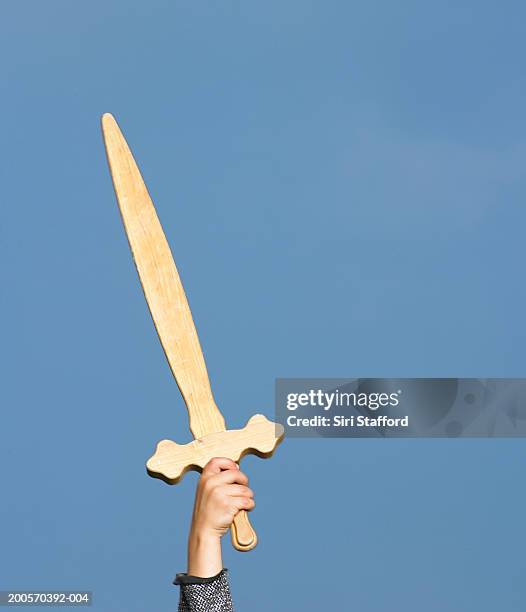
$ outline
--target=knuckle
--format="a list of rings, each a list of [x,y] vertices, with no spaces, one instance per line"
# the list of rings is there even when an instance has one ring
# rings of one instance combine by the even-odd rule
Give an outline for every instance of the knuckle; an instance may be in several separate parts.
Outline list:
[[[206,478],[202,480],[202,489],[206,492],[210,492],[213,488],[213,482],[208,478]]]
[[[215,491],[216,488],[212,482],[206,482],[204,486],[204,492],[209,496],[213,495]]]
[[[224,489],[224,488],[219,487],[216,491],[216,495],[215,493],[216,498],[220,503],[224,505],[228,503],[229,497]]]
[[[210,493],[210,497],[215,500],[221,499],[223,496],[221,487],[217,486],[211,489]]]

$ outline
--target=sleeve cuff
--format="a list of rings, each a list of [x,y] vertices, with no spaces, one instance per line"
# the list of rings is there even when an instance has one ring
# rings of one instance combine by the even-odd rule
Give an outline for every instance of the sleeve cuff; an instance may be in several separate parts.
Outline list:
[[[193,576],[186,573],[178,573],[175,578],[173,582],[174,585],[185,585],[204,584],[208,584],[213,582],[219,579],[222,575],[226,575],[228,571],[225,567],[219,573],[214,576],[205,578]]]

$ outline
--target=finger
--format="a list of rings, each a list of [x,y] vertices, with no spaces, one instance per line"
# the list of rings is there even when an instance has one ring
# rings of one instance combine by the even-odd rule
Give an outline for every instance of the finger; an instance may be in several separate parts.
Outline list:
[[[231,497],[230,500],[233,506],[236,510],[236,513],[241,510],[249,511],[253,510],[255,506],[255,502],[252,498],[244,497]]]
[[[252,490],[248,487],[243,485],[236,484],[233,484],[225,486],[225,493],[230,496],[235,497],[244,497],[253,498],[254,494]]]
[[[220,457],[214,457],[204,466],[203,471],[204,475],[218,474],[223,470],[237,470],[239,469],[236,463],[228,458]]]
[[[248,485],[248,477],[242,472],[238,469],[228,469],[216,474],[212,475],[208,480],[209,486],[219,486],[233,484]]]

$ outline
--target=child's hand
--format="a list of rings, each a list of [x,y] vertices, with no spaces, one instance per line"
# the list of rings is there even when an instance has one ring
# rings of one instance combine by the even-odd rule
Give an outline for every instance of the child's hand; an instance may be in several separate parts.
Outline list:
[[[239,510],[252,510],[255,505],[252,491],[248,486],[248,477],[240,471],[236,463],[229,459],[223,458],[213,458],[204,468],[197,488],[192,523],[192,532],[204,535],[214,535],[219,537],[225,534]]]
[[[232,523],[236,514],[242,509],[249,511],[255,507],[252,490],[248,486],[248,478],[232,460],[224,458],[213,458],[204,468],[197,487],[189,541],[189,562],[188,573],[195,576],[206,577],[216,575],[222,568],[220,539],[226,532]]]

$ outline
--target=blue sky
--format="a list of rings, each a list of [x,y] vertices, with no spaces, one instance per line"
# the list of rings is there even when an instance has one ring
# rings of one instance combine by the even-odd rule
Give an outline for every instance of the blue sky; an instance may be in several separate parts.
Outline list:
[[[185,542],[196,476],[190,474],[178,488],[147,478],[143,464],[159,439],[189,440],[186,413],[151,324],[120,222],[102,146],[98,119],[104,111],[114,112],[134,150],[168,236],[196,319],[216,398],[231,427],[241,426],[256,411],[272,416],[275,377],[525,376],[524,356],[526,291],[522,278],[526,221],[524,160],[526,151],[525,8],[521,2],[242,2],[122,1],[78,3],[52,0],[13,2],[3,7],[0,25],[2,124],[1,196],[2,354],[0,475],[4,493],[0,507],[0,588],[85,588],[95,591],[95,611],[175,610],[178,593],[169,580],[185,567]],[[259,503],[253,519],[262,542],[254,552],[241,556],[224,544],[238,610],[341,610],[514,611],[524,610],[523,440],[344,440],[287,440],[271,461],[244,460]]]

